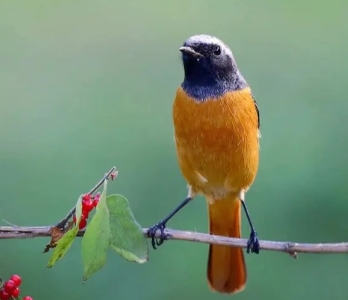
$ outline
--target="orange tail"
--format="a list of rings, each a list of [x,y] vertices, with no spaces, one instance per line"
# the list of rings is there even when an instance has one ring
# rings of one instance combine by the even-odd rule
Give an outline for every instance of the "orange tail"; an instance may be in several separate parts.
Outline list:
[[[217,245],[210,245],[207,275],[209,284],[212,290],[222,293],[236,293],[241,291],[245,288],[247,274],[245,265],[243,252],[241,248],[232,247]],[[241,205],[240,200],[236,197],[227,199],[217,200],[212,204],[208,204],[209,209],[210,229],[210,234],[239,238],[241,234]]]

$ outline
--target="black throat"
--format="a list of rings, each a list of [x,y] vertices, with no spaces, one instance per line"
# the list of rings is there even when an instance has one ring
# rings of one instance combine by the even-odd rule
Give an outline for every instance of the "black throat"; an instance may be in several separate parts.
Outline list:
[[[199,101],[204,101],[210,98],[217,98],[228,92],[241,90],[249,86],[235,65],[233,69],[207,68],[202,61],[202,63],[196,60],[188,59],[183,59],[185,75],[184,80],[181,85],[185,92],[191,97]]]

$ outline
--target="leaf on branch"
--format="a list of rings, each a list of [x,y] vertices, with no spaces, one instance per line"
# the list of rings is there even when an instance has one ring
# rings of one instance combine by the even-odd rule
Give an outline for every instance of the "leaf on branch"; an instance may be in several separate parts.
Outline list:
[[[109,246],[111,234],[109,224],[109,212],[106,203],[107,180],[105,180],[102,194],[101,194],[99,202],[96,208],[96,212],[88,225],[82,240],[82,258],[84,267],[83,282],[84,282],[92,275],[104,266],[106,262],[107,252]]]
[[[76,223],[73,227],[68,230],[64,234],[58,241],[50,259],[47,265],[47,268],[52,268],[55,263],[61,258],[65,255],[71,246],[79,230],[79,224],[81,219],[82,211],[82,204],[81,206],[82,198],[82,194],[78,199],[76,206]]]
[[[109,218],[111,234],[111,241],[110,245],[113,250],[127,260],[139,263],[144,263],[148,261],[148,245],[141,226],[139,224],[134,217],[129,205],[128,199],[121,195],[115,194],[113,195],[109,195],[106,199],[107,206],[109,210]]]
[[[56,247],[57,243],[67,231],[71,229],[73,225],[73,222],[69,221],[65,229],[64,230],[58,227],[51,227],[49,232],[51,235],[51,239],[50,243],[46,245],[44,250],[43,253],[49,252],[50,249]]]

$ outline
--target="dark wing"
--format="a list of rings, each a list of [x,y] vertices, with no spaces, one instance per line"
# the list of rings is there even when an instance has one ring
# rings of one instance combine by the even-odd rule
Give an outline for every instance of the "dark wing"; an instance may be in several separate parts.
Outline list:
[[[252,96],[254,103],[258,118],[258,130],[260,127],[260,115],[258,106],[256,101],[253,95]]]

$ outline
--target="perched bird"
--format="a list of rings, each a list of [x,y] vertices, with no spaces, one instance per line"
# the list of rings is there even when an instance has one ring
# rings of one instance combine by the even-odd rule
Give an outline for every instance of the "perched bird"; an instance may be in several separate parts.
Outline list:
[[[181,49],[185,77],[181,85],[177,90],[173,106],[173,117],[177,158],[181,172],[188,184],[188,196],[173,212],[160,222],[149,229],[148,234],[152,239],[152,244],[154,248],[166,239],[166,235],[164,231],[167,221],[198,194],[204,195],[208,204],[210,233],[216,235],[239,238],[241,234],[241,205],[243,206],[251,228],[250,238],[248,243],[247,252],[259,253],[259,244],[257,234],[252,224],[245,202],[245,195],[255,179],[258,170],[259,160],[260,117],[258,107],[249,86],[239,70],[230,48],[217,38],[209,35],[196,35],[188,38]],[[221,293],[236,293],[244,289],[247,276],[243,252],[241,248],[218,245],[210,245],[207,272],[209,286],[214,290]],[[159,229],[161,233],[160,239],[154,236]]]

